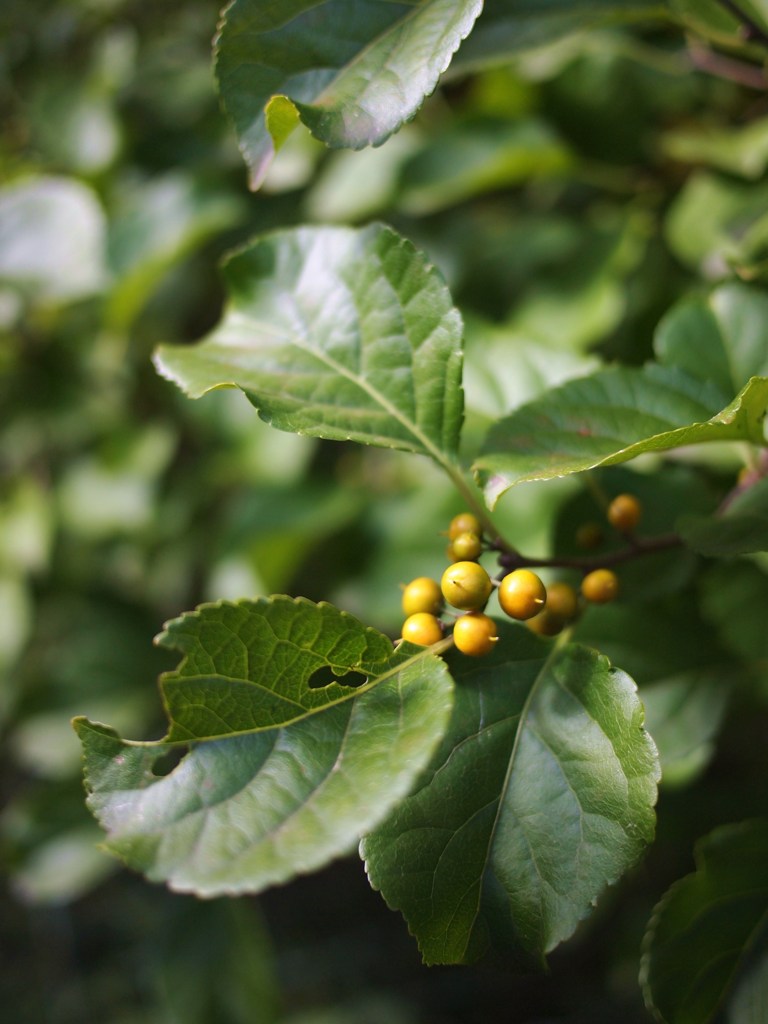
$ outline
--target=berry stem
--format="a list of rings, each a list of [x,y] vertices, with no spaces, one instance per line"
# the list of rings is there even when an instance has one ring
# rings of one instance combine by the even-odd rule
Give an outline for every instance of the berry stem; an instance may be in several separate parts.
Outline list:
[[[572,568],[588,572],[598,568],[604,568],[633,560],[639,557],[682,546],[682,539],[677,533],[670,533],[648,538],[635,538],[632,544],[618,550],[593,556],[558,556],[550,558],[528,557],[518,552],[514,553],[503,552],[499,557],[499,563],[505,571],[510,569],[535,567]]]
[[[475,514],[482,525],[484,534],[489,540],[491,548],[512,556],[517,556],[517,551],[501,535],[492,519],[467,482],[460,468],[454,464],[446,461],[441,463],[466,504],[467,508]]]

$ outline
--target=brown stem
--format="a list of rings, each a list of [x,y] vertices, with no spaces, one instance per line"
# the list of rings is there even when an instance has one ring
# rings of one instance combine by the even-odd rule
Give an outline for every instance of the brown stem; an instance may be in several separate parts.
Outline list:
[[[753,89],[765,90],[768,85],[763,69],[754,65],[719,54],[700,44],[692,41],[689,45],[689,53],[692,64],[700,70],[713,75]]]
[[[637,538],[627,547],[600,555],[584,556],[558,556],[550,558],[529,557],[519,553],[514,555],[503,553],[499,555],[499,562],[505,570],[533,567],[544,568],[571,568],[578,569],[586,573],[598,568],[604,568],[630,561],[643,556],[682,546],[682,539],[677,533],[670,533],[648,538]]]
[[[741,9],[740,5],[733,0],[718,0],[719,4],[735,17],[741,24],[745,40],[750,41],[758,41],[764,45],[768,46],[768,34],[745,12]]]

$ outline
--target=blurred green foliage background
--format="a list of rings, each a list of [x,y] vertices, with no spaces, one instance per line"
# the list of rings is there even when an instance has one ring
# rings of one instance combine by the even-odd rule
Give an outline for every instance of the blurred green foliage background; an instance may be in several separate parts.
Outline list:
[[[683,34],[665,23],[579,33],[522,54],[508,65],[449,80],[414,120],[380,150],[329,153],[302,131],[295,132],[258,195],[247,193],[244,167],[215,95],[209,59],[217,6],[197,0],[5,0],[0,13],[0,105],[7,113],[0,137],[0,608],[2,936],[0,1002],[23,1024],[73,1024],[85,1020],[150,1024],[517,1022],[647,1021],[636,986],[637,946],[650,908],[668,882],[691,867],[676,840],[702,834],[726,801],[745,814],[760,808],[757,796],[729,788],[728,766],[752,767],[737,708],[729,718],[713,788],[666,794],[667,824],[647,861],[628,882],[620,914],[610,894],[568,950],[555,954],[550,977],[521,979],[459,968],[425,969],[400,920],[369,890],[355,858],[260,900],[202,902],[147,885],[97,850],[99,831],[84,806],[73,714],[109,721],[128,736],[160,736],[164,727],[154,679],[171,662],[150,642],[164,620],[201,601],[278,592],[330,600],[395,636],[399,627],[399,582],[442,570],[445,522],[459,508],[448,484],[420,459],[282,434],[262,425],[242,395],[223,391],[194,404],[155,375],[149,356],[158,342],[197,339],[216,322],[223,302],[216,261],[258,231],[303,222],[386,220],[427,250],[446,276],[466,320],[467,460],[491,421],[547,386],[594,367],[600,358],[638,364],[648,357],[654,324],[679,295],[731,275],[762,280],[768,254],[768,102],[766,94],[694,68]],[[527,552],[546,553],[562,501],[588,501],[571,481],[523,488],[499,507],[500,524]],[[716,454],[712,474],[735,471],[732,453]]]

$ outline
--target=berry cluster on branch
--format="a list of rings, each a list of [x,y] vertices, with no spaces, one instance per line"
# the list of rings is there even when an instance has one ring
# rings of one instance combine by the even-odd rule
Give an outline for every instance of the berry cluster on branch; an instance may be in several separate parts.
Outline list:
[[[417,577],[404,587],[401,607],[406,617],[401,630],[401,638],[419,646],[431,646],[452,635],[453,644],[463,653],[474,657],[490,653],[498,639],[495,620],[484,612],[495,588],[501,610],[541,636],[555,637],[579,617],[588,604],[606,604],[619,596],[619,580],[610,565],[679,544],[679,538],[667,535],[643,540],[634,535],[642,517],[642,505],[635,495],[624,493],[613,498],[606,510],[606,522],[627,540],[628,548],[609,554],[579,558],[526,558],[499,538],[489,539],[479,518],[471,512],[462,512],[449,523],[447,555],[450,563],[439,582],[429,577]],[[568,581],[556,580],[546,585],[531,567],[579,568],[583,574],[579,593]],[[603,541],[603,529],[598,523],[585,523],[578,529],[577,540],[584,547],[595,548]],[[482,554],[495,552],[501,571],[493,578],[480,562]]]

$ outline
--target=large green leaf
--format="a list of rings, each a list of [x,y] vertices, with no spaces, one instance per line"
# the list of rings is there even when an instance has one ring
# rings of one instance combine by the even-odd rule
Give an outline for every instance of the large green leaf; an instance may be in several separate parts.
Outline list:
[[[745,1006],[723,1018],[738,1024],[762,1024],[768,992],[768,822],[752,821],[717,829],[697,845],[697,871],[673,885],[656,908],[647,933],[640,977],[647,1003],[659,1020],[669,1024],[707,1024],[726,1003],[739,1003],[742,984],[750,986],[752,1013]],[[763,998],[755,998],[759,989]]]
[[[456,456],[463,411],[461,383],[461,321],[441,276],[411,244],[384,226],[373,225],[361,230],[338,228],[303,228],[264,236],[237,253],[224,266],[231,299],[223,320],[206,339],[194,346],[161,345],[155,360],[158,370],[194,398],[218,387],[239,386],[257,408],[262,419],[280,429],[338,440],[351,440],[428,454],[443,464]]]
[[[475,468],[490,506],[512,485],[528,480],[545,479],[627,461],[640,454],[718,440],[744,440],[765,445],[764,418],[768,402],[768,359],[761,328],[768,306],[766,293],[740,285],[725,285],[705,299],[680,303],[660,324],[654,340],[659,362],[637,368],[613,367],[567,383],[516,410],[491,429]]]
[[[540,962],[544,954],[570,935],[607,884],[613,883],[636,858],[653,833],[658,764],[654,744],[643,728],[643,712],[631,679],[594,651],[574,645],[559,649],[533,637],[521,627],[499,624],[501,640],[492,655],[476,663],[455,654],[449,661],[457,683],[455,708],[446,735],[413,793],[361,844],[370,880],[391,907],[402,911],[427,963],[467,963],[494,956],[525,962]]]
[[[513,485],[525,481],[549,479],[592,468],[623,463],[641,454],[712,441],[743,440],[763,442],[763,421],[768,401],[768,377],[753,378],[727,407],[718,412],[713,396],[715,389],[677,370],[651,365],[642,369],[612,368],[569,382],[524,406],[491,429],[475,468],[490,507]]]
[[[216,73],[224,105],[236,129],[254,189],[260,185],[273,155],[300,120],[321,140],[334,147],[360,148],[381,143],[415,114],[425,97],[432,92],[463,38],[469,33],[482,7],[482,0],[286,0],[266,4],[257,0],[233,0],[225,11],[216,45]]]
[[[427,651],[404,644],[394,652],[390,640],[333,607],[284,598],[209,606],[171,623],[159,641],[186,652],[178,671],[164,677],[163,688],[172,723],[167,740],[144,745],[123,740],[110,728],[79,718],[74,723],[83,745],[89,806],[107,833],[106,848],[152,879],[166,881],[172,888],[207,895],[259,890],[320,866],[344,852],[406,794],[444,732],[452,704],[453,682],[443,661]],[[171,741],[193,737],[196,741],[168,775],[154,774],[157,765],[180,748]],[[368,678],[358,689],[343,684],[349,672]]]

